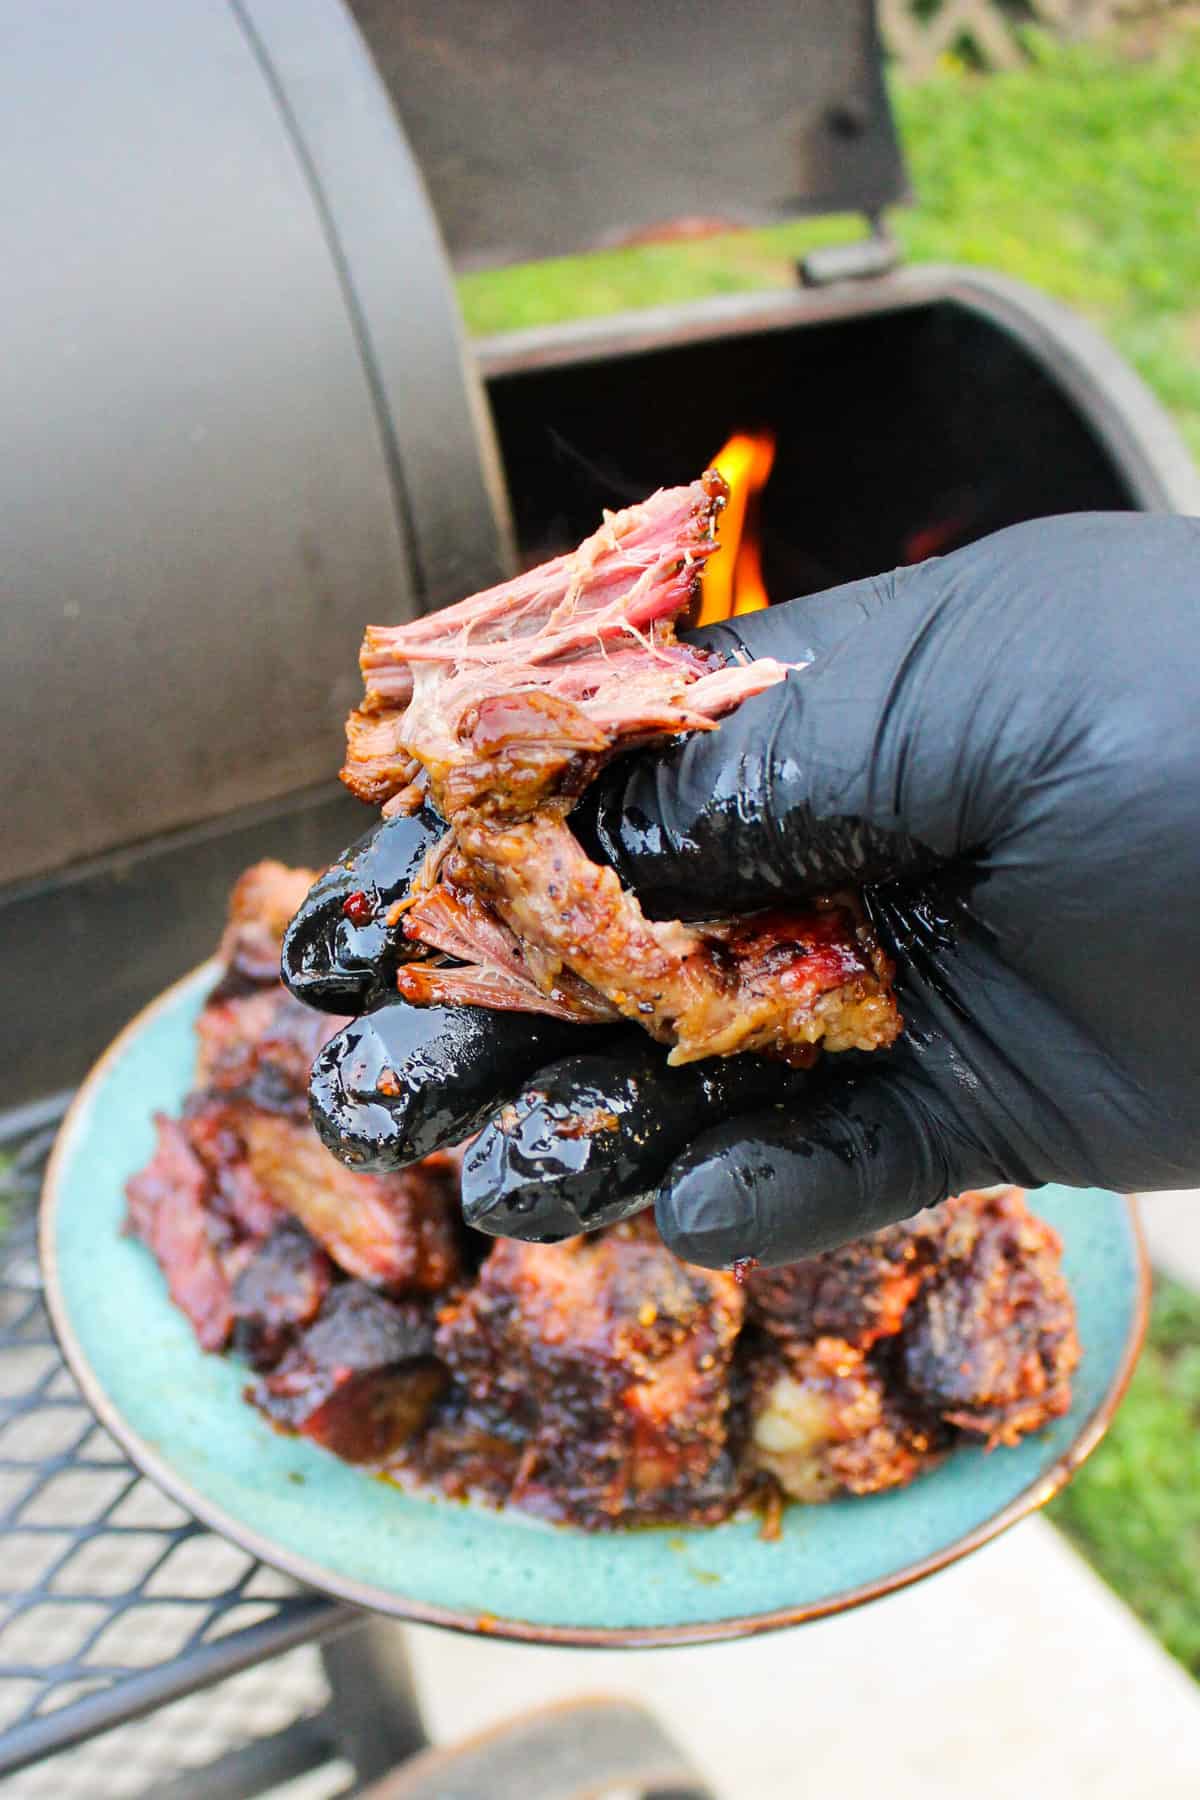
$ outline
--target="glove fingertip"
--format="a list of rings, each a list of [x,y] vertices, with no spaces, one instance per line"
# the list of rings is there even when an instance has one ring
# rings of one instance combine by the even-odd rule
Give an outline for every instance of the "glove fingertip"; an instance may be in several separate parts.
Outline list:
[[[949,1156],[938,1124],[923,1108],[907,1102],[900,1083],[882,1071],[833,1088],[781,1119],[778,1111],[733,1120],[705,1134],[670,1168],[657,1194],[656,1215],[663,1240],[680,1259],[712,1268],[729,1268],[746,1257],[772,1266],[817,1254],[876,1231],[945,1198],[951,1190]],[[954,1164],[959,1186],[972,1185],[982,1170]]]
[[[728,1269],[747,1257],[761,1260],[766,1247],[753,1182],[747,1179],[739,1161],[715,1163],[706,1158],[696,1161],[685,1157],[671,1169],[655,1197],[656,1226],[665,1244],[681,1261],[712,1269]]]

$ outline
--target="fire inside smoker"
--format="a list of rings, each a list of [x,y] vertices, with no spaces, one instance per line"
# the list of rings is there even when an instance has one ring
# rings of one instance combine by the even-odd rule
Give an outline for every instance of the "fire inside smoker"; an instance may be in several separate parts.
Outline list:
[[[677,639],[674,620],[695,606],[731,492],[724,476],[711,469],[701,479],[610,515],[577,551],[405,627],[368,627],[361,655],[366,699],[349,721],[345,783],[388,813],[431,801],[448,826],[447,838],[388,920],[431,955],[401,968],[398,989],[413,1004],[466,1004],[539,1012],[586,1023],[628,1017],[670,1048],[671,1063],[751,1051],[807,1067],[821,1048],[871,1050],[891,1044],[902,1026],[891,990],[891,969],[853,895],[834,895],[808,906],[692,925],[648,920],[613,872],[590,862],[566,821],[583,790],[618,751],[717,726],[720,716],[786,678],[789,668],[771,659],[731,661]],[[722,604],[710,585],[707,604]]]
[[[768,431],[736,432],[724,446],[713,463],[729,484],[729,500],[720,522],[721,553],[707,564],[701,577],[700,604],[695,623],[702,627],[767,608],[769,601],[762,570],[760,520],[761,497],[775,460],[775,436]]]

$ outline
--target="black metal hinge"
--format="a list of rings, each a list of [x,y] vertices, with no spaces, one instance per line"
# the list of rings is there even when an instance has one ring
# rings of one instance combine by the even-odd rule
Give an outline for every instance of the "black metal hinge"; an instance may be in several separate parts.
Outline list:
[[[899,246],[881,216],[869,218],[870,235],[846,244],[822,246],[808,253],[797,265],[798,278],[805,287],[823,287],[842,282],[870,279],[892,272],[900,260]]]

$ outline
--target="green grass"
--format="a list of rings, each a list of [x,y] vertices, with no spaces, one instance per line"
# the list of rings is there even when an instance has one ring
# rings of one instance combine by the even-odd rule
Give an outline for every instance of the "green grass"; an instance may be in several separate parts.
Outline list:
[[[1200,31],[1181,30],[1154,60],[1130,61],[1115,45],[1060,47],[1034,36],[1030,67],[991,78],[953,70],[919,86],[894,83],[893,100],[918,199],[891,219],[908,261],[954,261],[985,266],[1021,278],[1077,307],[1106,331],[1174,413],[1194,452],[1200,445]],[[862,223],[842,216],[684,244],[643,247],[474,275],[459,284],[469,330],[478,334],[789,283],[796,258],[812,246],[859,235]]]
[[[1200,1297],[1168,1281],[1156,1285],[1148,1342],[1124,1402],[1106,1438],[1070,1486],[1047,1510],[1053,1521],[1183,1665],[1200,1679]]]
[[[1044,49],[1034,67],[989,81],[959,76],[897,94],[901,130],[911,149],[919,206],[898,228],[911,260],[958,260],[1003,270],[1067,301],[1103,327],[1175,413],[1195,452],[1200,450],[1200,35],[1189,30],[1156,60],[1130,64],[1113,48]]]

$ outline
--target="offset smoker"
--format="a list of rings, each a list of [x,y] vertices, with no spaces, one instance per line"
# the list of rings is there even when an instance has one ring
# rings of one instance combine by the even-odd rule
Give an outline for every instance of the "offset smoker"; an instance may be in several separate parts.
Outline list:
[[[779,442],[762,518],[766,585],[776,599],[872,572],[1032,516],[1082,508],[1200,509],[1200,481],[1165,415],[1119,358],[1075,317],[1026,289],[975,270],[892,270],[886,236],[811,257],[796,288],[464,344],[441,237],[459,268],[621,242],[687,217],[747,225],[803,210],[858,210],[874,223],[905,191],[867,0],[769,0],[749,10],[615,0],[576,10],[523,0],[500,10],[432,0],[177,0],[113,0],[103,9],[11,7],[3,120],[7,253],[0,279],[10,346],[0,376],[8,453],[0,479],[7,607],[0,738],[8,784],[0,846],[0,964],[5,980],[3,1108],[70,1085],[129,1013],[209,947],[235,872],[259,855],[319,863],[371,821],[333,786],[362,622],[409,618],[582,537],[605,506],[693,477],[735,428],[768,424]]]

